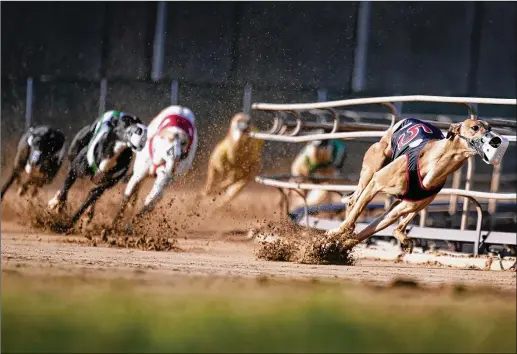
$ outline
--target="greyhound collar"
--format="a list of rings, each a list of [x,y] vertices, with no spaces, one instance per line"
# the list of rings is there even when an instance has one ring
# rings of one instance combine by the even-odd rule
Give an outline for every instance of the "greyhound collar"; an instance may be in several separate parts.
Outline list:
[[[87,154],[87,159],[89,167],[91,168],[94,174],[96,174],[99,168],[95,159],[95,148],[98,143],[103,135],[109,132],[110,128],[108,124],[109,121],[104,118],[102,121],[98,122],[95,130],[93,136],[88,145]]]
[[[195,128],[189,120],[181,116],[177,115],[170,115],[164,118],[153,135],[149,140],[149,152],[152,162],[153,160],[154,151],[153,144],[154,138],[161,133],[165,129],[173,127],[177,127],[181,129],[187,133],[188,137],[188,141],[187,146],[185,150],[186,155],[189,151],[193,141]],[[156,164],[153,162],[152,170],[154,175],[157,168],[166,163],[162,160],[160,163]]]
[[[489,128],[487,132],[480,137],[473,139],[469,139],[459,134],[457,135],[461,138],[466,141],[469,146],[480,155],[482,159],[485,163],[495,165],[499,165],[509,145],[509,141],[505,137],[493,132]]]

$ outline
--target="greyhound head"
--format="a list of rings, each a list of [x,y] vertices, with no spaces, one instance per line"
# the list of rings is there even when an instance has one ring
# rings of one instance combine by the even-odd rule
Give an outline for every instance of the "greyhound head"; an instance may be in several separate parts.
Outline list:
[[[146,143],[147,139],[147,126],[143,124],[141,120],[137,117],[126,113],[122,113],[118,121],[120,129],[115,129],[116,134],[118,139],[125,143],[130,148],[135,152],[141,151],[144,147]]]
[[[475,119],[468,119],[460,123],[452,124],[449,129],[446,138],[451,140],[457,137],[461,139],[466,148],[470,150],[473,155],[478,154],[486,164],[498,165],[501,161],[509,145],[509,141],[504,137],[491,131],[491,127],[486,121]]]
[[[62,158],[64,152],[63,148],[64,138],[63,134],[51,131],[51,132],[44,134],[40,134],[34,133],[32,128],[27,139],[27,143],[30,148],[30,153],[27,164],[31,170],[44,168],[44,165],[47,164],[52,157]]]
[[[171,175],[175,173],[180,161],[188,157],[191,145],[193,144],[196,136],[195,127],[195,117],[192,111],[186,107],[176,106],[170,106],[162,111],[155,119],[159,123],[154,134],[150,138],[149,144],[151,155],[154,155],[153,160],[160,161],[166,175]]]
[[[230,134],[232,138],[235,142],[239,141],[243,136],[248,136],[252,128],[251,119],[249,115],[245,113],[240,112],[240,113],[235,114],[231,121],[230,128]]]
[[[309,143],[309,147],[310,147],[309,151],[311,156],[313,160],[319,163],[326,163],[332,161],[333,150],[333,146],[330,142],[330,140],[317,140]]]

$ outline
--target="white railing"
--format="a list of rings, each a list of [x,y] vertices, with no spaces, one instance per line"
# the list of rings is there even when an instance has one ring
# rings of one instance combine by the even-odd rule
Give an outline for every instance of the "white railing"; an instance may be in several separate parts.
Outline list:
[[[359,105],[370,104],[376,104],[402,102],[435,102],[448,103],[471,104],[483,104],[506,105],[517,105],[517,99],[485,98],[461,97],[433,96],[423,95],[411,95],[407,96],[392,96],[368,98],[363,98],[349,99],[334,101],[312,103],[288,104],[253,103],[252,108],[256,110],[273,110],[278,111],[319,109],[339,107]]]
[[[298,143],[307,142],[317,140],[342,139],[367,138],[373,138],[382,137],[385,132],[381,131],[360,131],[356,132],[348,132],[330,133],[314,134],[299,136],[290,136],[278,135],[269,133],[257,132],[251,132],[251,136],[257,139],[281,142]],[[503,136],[511,142],[517,141],[516,136],[508,135]],[[443,131],[444,135],[447,133]]]

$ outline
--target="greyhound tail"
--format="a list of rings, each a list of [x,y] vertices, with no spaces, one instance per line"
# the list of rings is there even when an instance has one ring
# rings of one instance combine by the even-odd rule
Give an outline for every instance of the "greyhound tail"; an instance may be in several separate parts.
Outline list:
[[[391,115],[391,120],[390,129],[393,128],[393,127],[396,123],[398,117],[399,116],[393,113]]]
[[[0,200],[3,200],[4,195],[12,184],[16,179],[18,175],[18,174],[13,171],[13,172],[2,188],[1,193]]]

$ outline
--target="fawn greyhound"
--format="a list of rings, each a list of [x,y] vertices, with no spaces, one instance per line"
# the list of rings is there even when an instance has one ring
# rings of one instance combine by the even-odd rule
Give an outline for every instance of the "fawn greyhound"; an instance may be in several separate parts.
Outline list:
[[[203,191],[198,198],[214,195],[218,193],[224,193],[223,197],[218,203],[217,208],[224,206],[236,197],[248,183],[251,180],[257,175],[261,167],[261,154],[264,143],[263,141],[251,138],[249,134],[254,128],[249,115],[241,112],[234,115],[231,121],[229,130],[227,134],[221,142],[219,142],[211,154],[208,166],[208,173],[206,183]]]
[[[477,119],[470,119],[451,125],[445,137],[439,129],[430,124],[414,119],[408,118],[400,121],[389,128],[378,142],[372,145],[365,154],[357,190],[348,200],[346,220],[336,229],[327,231],[327,235],[353,236],[360,242],[391,225],[401,218],[393,233],[405,250],[411,252],[413,246],[406,234],[406,227],[417,213],[431,203],[445,184],[447,177],[463,166],[469,158],[479,153],[485,163],[495,165],[499,164],[509,144],[507,139],[491,131],[490,125],[485,121]],[[354,234],[356,221],[366,206],[381,191],[398,198],[389,209],[358,233]]]

